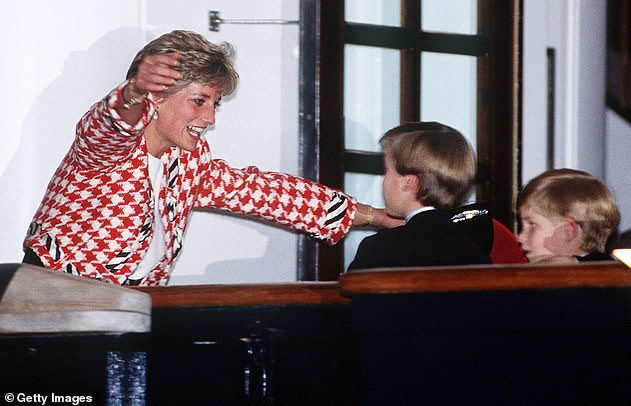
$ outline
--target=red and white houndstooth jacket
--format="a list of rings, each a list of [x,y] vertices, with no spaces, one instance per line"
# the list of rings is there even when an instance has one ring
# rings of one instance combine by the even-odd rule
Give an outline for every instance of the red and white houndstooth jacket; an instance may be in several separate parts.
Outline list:
[[[75,141],[50,182],[42,202],[29,228],[23,247],[32,249],[49,268],[123,285],[146,253],[152,234],[154,203],[148,172],[147,153],[143,131],[153,115],[155,104],[151,99],[145,99],[145,109],[137,124],[131,126],[124,122],[114,109],[124,87],[125,82],[91,108],[77,124]],[[170,268],[181,249],[183,237],[192,208],[209,207],[247,214],[286,225],[332,244],[338,242],[348,231],[356,211],[356,202],[344,193],[298,177],[279,173],[263,172],[254,167],[239,169],[231,168],[223,160],[211,159],[208,142],[202,137],[195,151],[189,152],[173,147],[167,150],[158,204],[166,236],[166,255],[140,285],[165,285],[168,281]]]

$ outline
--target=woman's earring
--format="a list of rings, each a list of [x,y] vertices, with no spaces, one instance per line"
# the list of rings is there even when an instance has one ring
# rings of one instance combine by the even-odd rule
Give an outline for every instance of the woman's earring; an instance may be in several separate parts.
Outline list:
[[[156,105],[156,107],[153,114],[153,120],[157,120],[158,118],[158,108]]]

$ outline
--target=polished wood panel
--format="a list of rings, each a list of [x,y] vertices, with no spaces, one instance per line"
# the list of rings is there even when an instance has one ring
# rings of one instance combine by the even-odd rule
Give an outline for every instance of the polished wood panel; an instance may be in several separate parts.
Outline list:
[[[631,270],[616,261],[561,265],[485,265],[465,267],[443,267],[409,268],[397,270],[386,270],[386,269],[345,273],[340,280],[340,289],[342,294],[349,296],[360,294],[461,291],[540,289],[591,287],[618,287],[631,286]]]
[[[248,284],[226,285],[190,285],[159,287],[137,287],[133,288],[147,293],[152,297],[153,308],[178,307],[234,306],[260,306],[295,305],[347,304],[350,300],[342,296],[339,291],[337,282],[297,282],[282,284]]]
[[[356,271],[343,274],[339,282],[302,282],[275,284],[190,285],[159,287],[136,287],[132,288],[150,294],[154,308],[221,306],[267,306],[292,305],[349,304],[351,296],[356,294],[499,290],[571,288],[584,287],[620,287],[631,286],[631,270],[616,261],[561,265],[545,265],[523,264],[409,268]]]
[[[477,138],[478,178],[476,182],[476,195],[479,201],[489,201],[492,216],[514,232],[516,228],[514,204],[520,183],[519,173],[521,134],[521,53],[522,0],[478,0],[478,34],[489,39],[489,51],[486,56],[478,58],[477,69]]]
[[[319,160],[319,181],[328,186],[344,190],[344,170],[343,165],[344,143],[344,28],[344,2],[318,0],[317,42],[318,52],[316,68],[317,76],[317,96],[316,94],[317,112],[316,123],[318,123],[319,141],[319,149],[317,153]],[[344,268],[343,245],[339,244],[331,246],[324,244],[316,244],[317,258],[315,281],[334,281]]]

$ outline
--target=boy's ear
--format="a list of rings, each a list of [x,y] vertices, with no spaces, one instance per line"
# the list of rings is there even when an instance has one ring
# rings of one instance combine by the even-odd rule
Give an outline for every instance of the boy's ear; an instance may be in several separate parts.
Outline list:
[[[406,175],[405,175],[403,180],[404,182],[404,189],[415,194],[417,193],[419,187],[418,180],[417,176],[410,174]]]
[[[572,218],[569,217],[564,219],[563,229],[565,238],[567,242],[578,240],[582,239],[582,230],[580,225]]]

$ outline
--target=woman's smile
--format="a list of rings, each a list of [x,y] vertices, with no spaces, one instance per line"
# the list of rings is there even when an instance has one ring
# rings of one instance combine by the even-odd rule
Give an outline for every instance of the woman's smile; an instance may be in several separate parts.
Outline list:
[[[187,130],[190,135],[196,138],[199,138],[206,129],[208,127],[202,127],[189,125],[189,126],[186,127]]]

